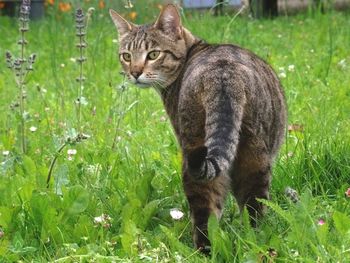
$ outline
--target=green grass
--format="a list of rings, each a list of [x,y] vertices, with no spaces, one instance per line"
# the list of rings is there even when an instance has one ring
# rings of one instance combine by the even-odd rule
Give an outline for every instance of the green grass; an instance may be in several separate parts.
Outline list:
[[[85,262],[218,262],[350,262],[350,199],[343,194],[350,185],[350,54],[350,13],[309,14],[259,21],[239,17],[232,21],[228,16],[216,18],[203,14],[186,14],[185,24],[192,32],[210,42],[221,43],[235,43],[252,50],[270,63],[281,76],[288,104],[289,124],[302,124],[303,130],[290,131],[276,161],[272,185],[272,199],[267,203],[269,211],[256,230],[250,228],[246,214],[240,217],[233,198],[228,198],[224,215],[220,223],[211,218],[209,225],[209,237],[213,243],[212,256],[205,258],[192,248],[189,212],[182,188],[181,177],[181,157],[176,140],[157,93],[152,90],[140,90],[123,82],[116,53],[116,31],[105,10],[98,10],[89,25],[87,37],[87,61],[84,65],[87,79],[83,91],[88,103],[83,108],[83,132],[92,136],[84,142],[67,146],[58,156],[49,190],[45,186],[50,164],[66,137],[75,132],[77,119],[74,102],[78,95],[78,65],[70,59],[77,57],[74,21],[71,14],[58,15],[51,13],[42,20],[31,23],[28,38],[27,54],[36,53],[35,71],[28,77],[26,107],[29,117],[26,121],[28,151],[24,156],[21,152],[18,131],[20,122],[16,107],[14,111],[9,106],[17,100],[18,90],[11,72],[6,67],[4,61],[0,63],[0,150],[10,154],[0,156],[0,231],[4,232],[0,240],[0,262],[30,261]],[[6,50],[19,53],[17,20],[0,17],[0,53],[3,58]],[[285,197],[284,190],[288,185],[300,192],[300,203],[292,203]],[[171,219],[169,211],[176,207],[185,213],[184,218],[178,221]],[[93,219],[103,214],[110,215],[105,225],[95,223]],[[137,22],[152,20],[153,14],[140,13]],[[68,159],[67,149],[77,149],[72,161]],[[39,128],[34,132],[28,131],[31,126]],[[322,225],[317,224],[320,219],[326,222]]]

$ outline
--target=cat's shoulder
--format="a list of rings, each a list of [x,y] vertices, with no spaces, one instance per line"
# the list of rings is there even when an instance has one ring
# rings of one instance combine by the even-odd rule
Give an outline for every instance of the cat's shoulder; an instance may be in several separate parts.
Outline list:
[[[189,74],[194,78],[197,74],[200,78],[203,74],[207,75],[211,72],[214,72],[220,70],[234,70],[235,68],[239,68],[249,66],[252,60],[259,60],[259,58],[253,53],[248,50],[233,44],[210,44],[204,43],[194,48],[190,53],[189,58],[186,64],[186,68],[187,74]]]

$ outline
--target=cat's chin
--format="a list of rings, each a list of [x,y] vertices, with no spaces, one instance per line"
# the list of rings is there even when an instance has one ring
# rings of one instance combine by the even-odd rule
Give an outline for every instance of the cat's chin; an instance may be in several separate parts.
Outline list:
[[[144,89],[149,88],[152,86],[149,84],[139,82],[135,82],[134,85],[136,85],[138,87]]]

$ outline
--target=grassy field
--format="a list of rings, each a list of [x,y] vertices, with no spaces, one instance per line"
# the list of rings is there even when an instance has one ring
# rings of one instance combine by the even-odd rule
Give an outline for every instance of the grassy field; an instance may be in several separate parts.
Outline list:
[[[231,196],[227,199],[225,214],[220,222],[212,218],[209,223],[209,237],[212,243],[212,257],[204,257],[192,247],[189,211],[182,188],[181,177],[181,155],[174,135],[157,93],[153,90],[140,90],[124,82],[117,56],[117,34],[105,8],[96,10],[88,26],[86,58],[83,68],[86,79],[82,93],[80,118],[75,101],[81,92],[78,81],[79,69],[73,12],[59,13],[51,12],[42,20],[30,22],[30,30],[26,34],[28,42],[25,52],[26,57],[35,52],[38,57],[26,80],[26,94],[23,118],[18,107],[19,91],[13,72],[6,67],[5,58],[0,64],[0,262],[43,262],[47,261],[66,262],[350,262],[350,197],[345,195],[350,183],[350,13],[331,12],[324,15],[307,13],[291,17],[284,16],[273,20],[254,21],[246,17],[223,16],[215,18],[205,14],[185,13],[184,23],[194,34],[213,43],[234,43],[252,50],[271,64],[281,78],[289,107],[289,130],[274,169],[271,200],[267,203],[269,211],[256,230],[249,227],[247,215],[240,216],[234,200]],[[20,53],[18,23],[15,19],[0,16],[0,54],[3,59],[7,49],[16,57]],[[144,12],[136,3],[134,9],[122,9],[123,13],[140,23],[152,20],[158,9],[152,6]],[[299,193],[299,202],[293,203],[285,194],[285,187],[291,187]],[[25,123],[26,154],[21,149],[21,120]],[[173,208],[184,212],[182,219],[176,220],[169,215]],[[73,142],[79,132],[89,135],[88,139],[77,143]],[[45,183],[51,166],[52,176],[48,190]]]

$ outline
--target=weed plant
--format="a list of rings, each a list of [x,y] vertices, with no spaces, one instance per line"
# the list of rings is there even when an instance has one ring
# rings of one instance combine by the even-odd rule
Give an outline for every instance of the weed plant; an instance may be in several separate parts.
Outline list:
[[[20,119],[19,130],[18,135],[20,142],[22,153],[26,153],[26,146],[27,142],[26,133],[26,122],[29,117],[27,112],[25,111],[26,89],[26,77],[29,72],[33,70],[33,65],[36,58],[35,54],[30,55],[27,60],[25,56],[25,46],[29,43],[25,38],[25,34],[29,29],[29,16],[30,12],[31,4],[30,0],[24,0],[20,6],[19,28],[20,34],[20,38],[17,43],[20,47],[20,55],[15,59],[10,51],[6,51],[6,61],[8,68],[12,70],[15,77],[15,81],[19,91],[18,94],[18,103],[17,101],[12,104],[13,108],[19,107],[18,119]]]
[[[222,220],[218,222],[212,217],[209,222],[209,237],[212,243],[212,256],[204,257],[192,248],[189,209],[182,190],[181,175],[181,156],[173,133],[159,97],[154,90],[140,90],[125,83],[117,57],[117,36],[107,10],[95,6],[96,12],[89,26],[89,45],[84,52],[89,59],[84,65],[84,74],[89,80],[84,83],[84,97],[89,98],[81,113],[81,125],[77,125],[76,104],[72,103],[77,97],[77,68],[74,38],[74,14],[56,11],[55,7],[48,7],[46,18],[34,22],[27,39],[40,58],[35,65],[36,72],[27,76],[27,80],[40,88],[27,90],[27,97],[31,102],[26,109],[32,117],[27,120],[27,127],[37,127],[26,135],[28,143],[25,155],[17,151],[17,126],[21,121],[13,118],[9,103],[19,94],[16,85],[4,65],[0,67],[0,148],[1,152],[0,181],[0,262],[75,262],[80,261],[119,262],[350,262],[350,138],[349,134],[350,98],[349,51],[350,21],[349,13],[300,14],[296,16],[257,21],[238,16],[232,21],[232,16],[213,17],[205,13],[185,12],[185,25],[198,36],[212,43],[235,43],[250,49],[269,62],[281,78],[289,108],[289,128],[286,132],[286,140],[274,167],[271,201],[264,201],[269,208],[267,214],[256,229],[250,228],[247,213],[240,215],[233,199],[229,196]],[[13,19],[0,16],[0,53],[13,48],[16,37],[17,26]],[[51,161],[67,138],[77,136],[71,129],[80,128],[92,137],[83,144],[67,144],[56,160],[50,188],[45,188]],[[148,6],[144,12],[139,4],[133,1],[134,7],[120,11],[137,23],[152,21],[158,6]]]

